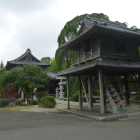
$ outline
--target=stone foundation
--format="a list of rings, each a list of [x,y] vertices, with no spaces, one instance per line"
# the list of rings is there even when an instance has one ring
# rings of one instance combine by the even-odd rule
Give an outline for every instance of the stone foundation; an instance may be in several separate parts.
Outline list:
[[[13,99],[0,99],[0,107],[6,107],[15,106],[17,102],[17,99],[15,98],[11,98]]]

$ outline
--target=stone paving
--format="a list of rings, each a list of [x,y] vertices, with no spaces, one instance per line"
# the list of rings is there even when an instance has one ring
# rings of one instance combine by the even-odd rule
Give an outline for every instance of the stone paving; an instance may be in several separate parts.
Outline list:
[[[79,104],[78,102],[74,102],[70,101],[70,109],[67,109],[67,101],[61,100],[56,99],[57,104],[55,108],[44,108],[40,107],[37,105],[34,106],[34,108],[23,110],[22,111],[39,112],[46,112],[55,113],[59,113],[60,111],[63,112],[69,113],[81,116],[86,118],[93,119],[99,121],[110,121],[115,120],[128,118],[132,117],[136,117],[140,116],[140,105],[137,105],[125,106],[125,109],[129,110],[127,114],[123,114],[119,115],[113,114],[110,112],[106,113],[102,115],[101,113],[100,115],[100,103],[98,103],[94,104],[94,110],[90,111],[88,110],[87,103],[83,103],[83,110],[79,109]],[[108,104],[107,108],[111,110],[111,108]]]

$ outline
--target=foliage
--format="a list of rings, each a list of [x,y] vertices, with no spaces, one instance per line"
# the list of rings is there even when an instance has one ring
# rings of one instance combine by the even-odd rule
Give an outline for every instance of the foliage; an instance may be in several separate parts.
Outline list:
[[[77,101],[75,102],[79,101],[79,93],[77,92],[73,94],[72,95],[72,101]]]
[[[22,104],[22,100],[17,100],[17,105],[21,105]]]
[[[38,101],[34,101],[33,100],[32,105],[39,105],[41,103]]]
[[[48,96],[43,97],[41,99],[41,103],[43,107],[55,108],[54,107],[56,106],[56,102],[54,98],[55,97]]]
[[[44,91],[38,91],[34,93],[39,101],[40,101],[41,98],[45,96],[48,96],[48,92]]]
[[[139,103],[140,101],[140,95],[130,95],[130,99],[132,103]]]
[[[43,72],[41,68],[38,66],[34,65],[30,64],[32,65],[27,65],[23,66],[23,67],[20,71],[19,69],[19,73],[18,78],[14,84],[16,85],[14,86],[22,87],[30,91],[34,91],[32,90],[36,87],[37,88],[45,88],[45,84],[46,85],[49,83],[50,79],[50,77],[45,73],[47,72]]]
[[[98,18],[100,19],[109,20],[109,17],[108,16],[103,14],[104,13],[91,13],[93,14],[86,14],[78,16],[77,16],[70,21],[66,23],[64,27],[61,31],[60,35],[58,37],[58,45],[60,46],[62,44],[66,43],[66,42],[71,40],[76,37],[76,36],[78,32],[79,27],[80,29],[81,22],[84,18],[86,15],[90,15],[88,16]]]
[[[1,82],[4,74],[5,74],[6,70],[5,69],[1,69],[0,72],[0,91],[3,86],[2,84],[4,83]]]
[[[4,69],[4,66],[3,61],[1,61],[0,66],[0,70]]]
[[[51,58],[49,57],[44,57],[40,60],[47,63],[51,63]]]
[[[6,99],[17,98],[19,97],[19,93],[18,93],[16,88],[11,88],[13,87],[9,88],[5,88],[7,87],[3,88],[2,89],[2,93],[6,95],[5,99],[6,97]]]
[[[24,89],[24,93],[25,91],[28,98],[32,96],[33,94],[33,90],[35,87],[38,88],[45,88],[45,85],[47,85],[51,79],[47,74],[47,73],[42,71],[42,69],[38,66],[34,65],[30,64],[32,65],[27,65],[23,66],[23,68],[17,71],[18,70],[11,70],[2,74],[0,80],[0,85],[2,85],[2,87],[18,87],[16,88],[22,87],[20,88]]]
[[[56,65],[56,61],[53,57],[51,60],[51,67],[50,65],[47,69],[47,71],[55,72],[54,73],[58,72],[59,66]]]
[[[0,98],[4,98],[8,95],[5,94],[2,94],[1,92],[0,97]]]
[[[3,73],[2,77],[0,79],[0,84],[4,87],[9,87],[14,86],[14,82],[16,81],[18,77],[19,71],[15,70],[13,70]]]
[[[5,67],[4,69],[0,69],[0,75],[3,75],[6,71]]]
[[[123,24],[126,28],[128,25],[128,23],[126,22],[120,23],[122,22],[116,21],[114,22],[121,24]]]

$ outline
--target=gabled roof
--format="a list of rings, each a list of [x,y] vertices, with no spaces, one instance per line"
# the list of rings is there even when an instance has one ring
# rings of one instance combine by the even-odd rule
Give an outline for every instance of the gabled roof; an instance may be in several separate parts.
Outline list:
[[[34,56],[31,54],[31,50],[29,49],[27,49],[25,53],[19,57],[11,61],[7,61],[6,69],[8,70],[12,67],[20,65],[24,65],[31,64],[37,65],[45,68],[51,65],[48,63],[43,62],[39,60]]]
[[[67,48],[65,47],[69,46],[74,43],[78,40],[82,38],[83,38],[90,33],[95,31],[96,28],[105,29],[110,31],[114,31],[126,34],[134,35],[139,37],[140,39],[140,32],[136,31],[138,30],[136,29],[127,28],[124,24],[114,22],[101,19],[94,18],[92,17],[86,16],[82,22],[81,26],[78,33],[77,37],[76,37],[70,41],[66,42],[66,43],[61,45],[60,48]]]
[[[111,59],[97,58],[97,59],[88,63],[83,64],[75,66],[76,67],[71,67],[67,69],[63,70],[57,73],[59,74],[56,75],[61,76],[63,76],[69,74],[73,74],[83,71],[87,69],[93,68],[97,66],[108,67],[121,68],[125,68],[140,69],[140,61],[129,61],[115,60]]]
[[[55,73],[53,73],[49,71],[45,72],[48,73],[46,74],[52,78],[52,79],[57,80],[62,80],[60,79],[65,80],[67,79],[65,77],[57,76],[57,74]]]

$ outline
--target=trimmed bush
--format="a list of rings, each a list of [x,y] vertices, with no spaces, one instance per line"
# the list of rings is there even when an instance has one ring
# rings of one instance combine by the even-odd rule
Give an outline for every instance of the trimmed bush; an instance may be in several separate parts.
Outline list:
[[[41,106],[50,108],[54,108],[56,106],[56,102],[54,98],[55,97],[49,96],[44,96],[46,97],[42,97],[41,100]]]
[[[36,91],[38,92],[34,93],[39,101],[40,101],[41,98],[47,96],[48,96],[48,92],[44,91]]]
[[[39,105],[41,103],[38,101],[32,101],[32,105]]]
[[[72,95],[72,101],[77,101],[75,102],[79,101],[79,93],[75,93],[73,94]]]

